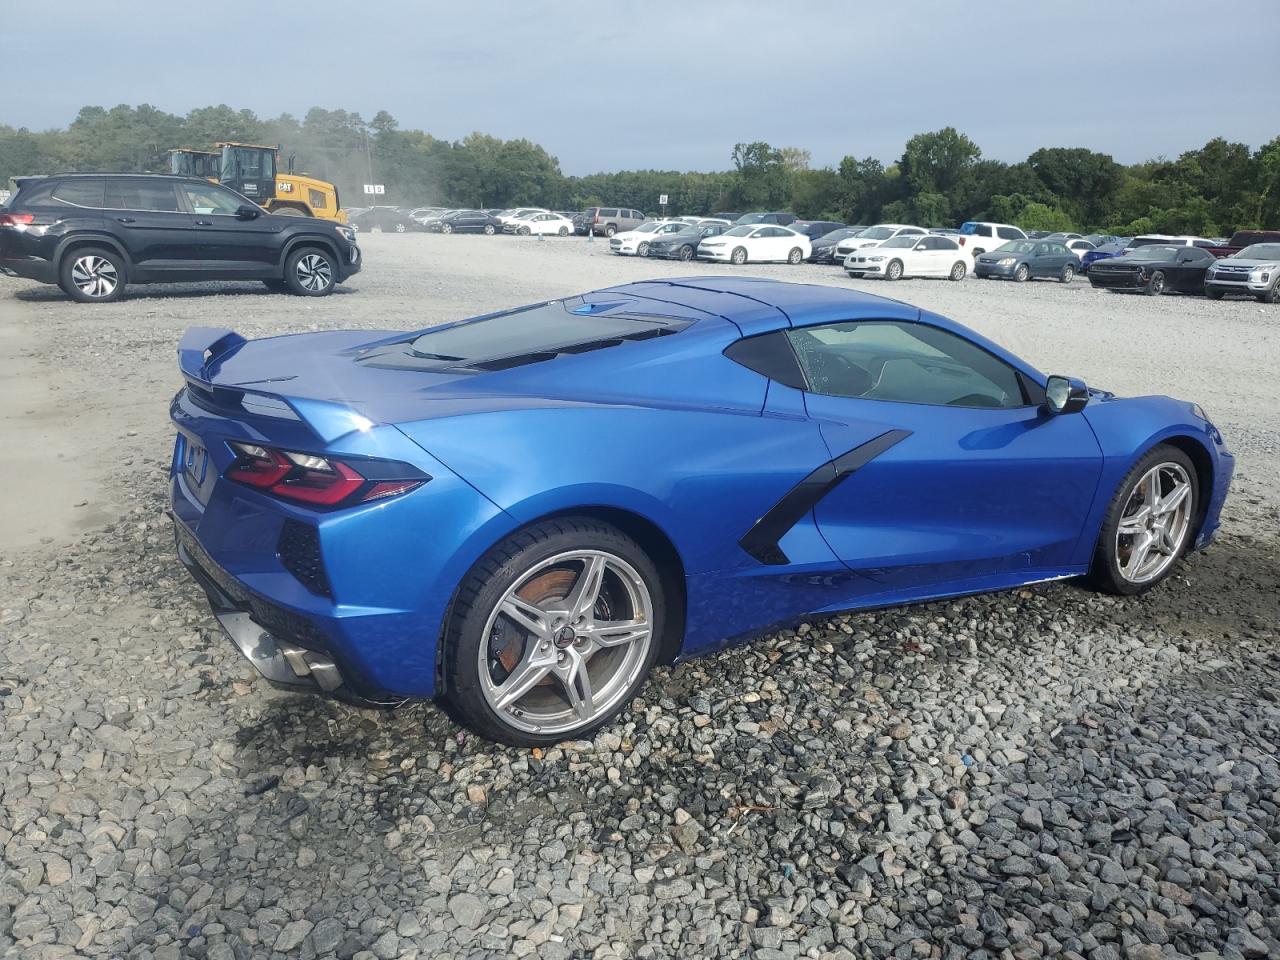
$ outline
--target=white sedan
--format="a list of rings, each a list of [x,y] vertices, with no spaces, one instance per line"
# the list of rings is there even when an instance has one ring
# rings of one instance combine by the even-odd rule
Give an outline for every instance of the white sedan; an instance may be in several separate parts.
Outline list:
[[[912,225],[890,224],[877,224],[839,242],[835,248],[834,259],[842,264],[850,253],[868,247],[873,247],[889,239],[899,236],[923,236],[928,232],[924,228]]]
[[[688,226],[688,223],[678,220],[654,220],[643,223],[633,230],[615,234],[610,240],[610,249],[613,254],[647,256],[649,241],[666,234],[676,232]]]
[[[538,212],[514,219],[504,225],[504,232],[509,232],[521,235],[544,235],[567,236],[573,234],[573,224],[571,220],[558,214],[547,212]]]
[[[851,278],[879,278],[895,280],[905,277],[946,277],[955,281],[962,280],[968,271],[971,256],[954,240],[947,236],[929,235],[922,237],[914,235],[900,235],[871,247],[852,252],[845,260],[845,270]]]
[[[698,246],[697,255],[701,259],[741,264],[749,262],[783,262],[798,264],[807,259],[811,252],[811,242],[808,237],[781,226],[769,224],[752,224],[735,226],[721,234],[702,241]]]

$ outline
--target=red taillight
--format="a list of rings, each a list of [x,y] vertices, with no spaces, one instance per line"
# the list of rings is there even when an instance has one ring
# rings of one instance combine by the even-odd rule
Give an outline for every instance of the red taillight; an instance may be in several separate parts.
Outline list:
[[[226,471],[226,477],[282,498],[311,505],[329,507],[386,498],[406,493],[426,482],[430,478],[402,465],[379,461],[362,462],[364,474],[348,463],[332,458],[241,442],[231,442],[230,447],[238,457]],[[407,469],[415,476],[384,476],[388,471],[403,474]]]
[[[34,220],[36,215],[29,213],[14,213],[0,212],[0,226],[9,226],[30,225]]]

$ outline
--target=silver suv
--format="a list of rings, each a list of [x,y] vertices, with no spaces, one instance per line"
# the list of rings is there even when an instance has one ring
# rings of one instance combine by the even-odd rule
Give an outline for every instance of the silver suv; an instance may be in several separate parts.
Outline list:
[[[592,207],[585,210],[584,217],[588,230],[598,236],[612,237],[616,233],[626,232],[635,229],[646,219],[643,213],[637,210],[625,208]]]
[[[1220,299],[1227,293],[1241,293],[1251,295],[1263,303],[1280,303],[1280,243],[1258,243],[1246,247],[1231,256],[1220,259],[1211,265],[1206,274],[1204,288],[1208,297],[1215,300]]]

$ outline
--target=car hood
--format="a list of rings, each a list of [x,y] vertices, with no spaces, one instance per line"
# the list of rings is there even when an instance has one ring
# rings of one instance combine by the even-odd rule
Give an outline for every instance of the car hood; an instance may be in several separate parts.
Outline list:
[[[1142,257],[1130,254],[1125,256],[1117,256],[1108,258],[1111,262],[1104,267],[1107,269],[1127,269],[1133,267],[1156,267],[1173,265],[1175,261]]]
[[[641,240],[654,240],[659,238],[659,235],[649,232],[642,232],[641,231],[624,231],[616,233],[612,239],[616,241]]]
[[[1280,267],[1280,261],[1274,260],[1248,259],[1236,257],[1227,257],[1219,260],[1213,265],[1221,267],[1226,266],[1254,268],[1275,267]]]

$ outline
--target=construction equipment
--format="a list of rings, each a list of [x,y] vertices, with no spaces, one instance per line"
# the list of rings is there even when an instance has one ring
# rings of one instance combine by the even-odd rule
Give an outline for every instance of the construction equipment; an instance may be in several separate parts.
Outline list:
[[[170,168],[173,173],[206,177],[239,192],[273,213],[298,216],[309,216],[346,223],[346,212],[341,209],[337,188],[333,183],[293,172],[293,157],[289,158],[287,172],[279,172],[279,146],[258,145],[233,142],[218,142],[213,153],[186,148],[170,150]]]

